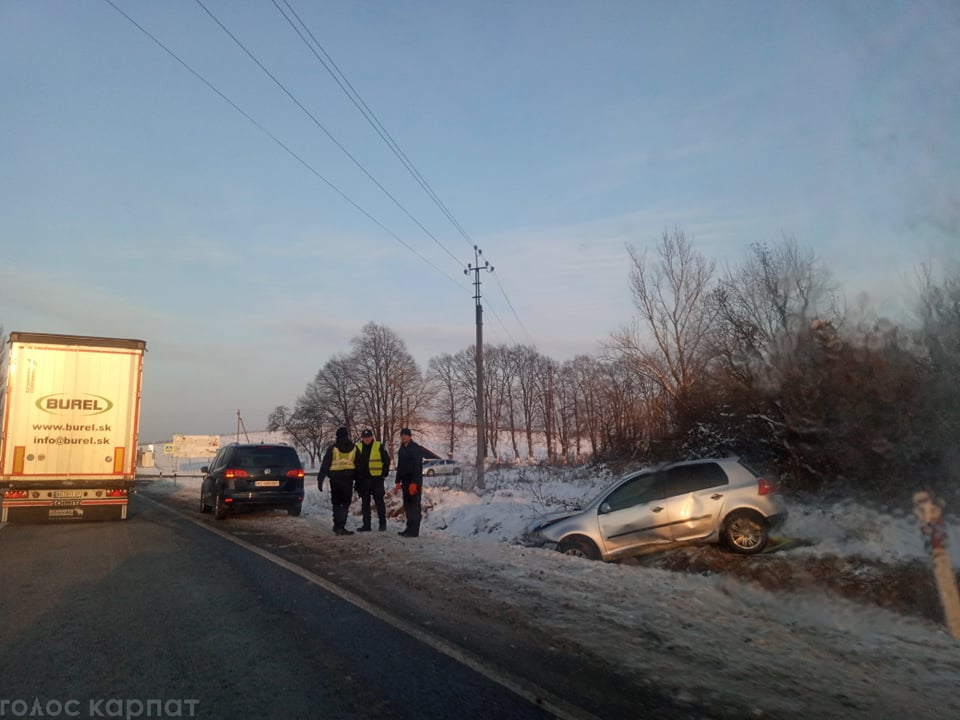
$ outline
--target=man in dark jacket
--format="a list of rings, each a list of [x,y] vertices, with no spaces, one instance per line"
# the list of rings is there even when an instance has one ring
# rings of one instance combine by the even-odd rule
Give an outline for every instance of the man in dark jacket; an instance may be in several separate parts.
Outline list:
[[[333,512],[333,531],[338,535],[350,535],[354,533],[345,527],[354,488],[357,478],[357,446],[351,441],[347,427],[339,427],[336,432],[336,441],[324,454],[318,474],[318,488],[322,493],[324,476],[330,478],[331,501]]]
[[[395,493],[402,491],[405,517],[407,526],[405,530],[399,533],[402,538],[418,537],[421,520],[422,474],[423,459],[439,458],[439,456],[412,441],[412,434],[409,428],[403,428],[400,433],[401,443],[397,456]]]
[[[357,531],[364,532],[371,530],[371,515],[370,502],[372,497],[376,505],[380,531],[386,530],[385,488],[384,483],[389,471],[391,458],[380,442],[374,440],[372,430],[364,429],[361,433],[361,441],[358,447],[357,468],[358,472],[357,489],[362,505],[362,525]]]

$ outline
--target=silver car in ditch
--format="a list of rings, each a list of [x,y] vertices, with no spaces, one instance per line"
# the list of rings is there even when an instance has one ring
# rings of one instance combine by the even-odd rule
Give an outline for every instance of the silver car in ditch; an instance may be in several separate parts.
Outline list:
[[[767,545],[770,530],[786,520],[787,510],[775,483],[759,475],[737,457],[677,462],[630,473],[602,492],[581,510],[544,516],[530,526],[526,536],[528,544],[552,548],[567,554],[608,561],[629,555],[691,542],[719,542],[742,554],[758,553]]]

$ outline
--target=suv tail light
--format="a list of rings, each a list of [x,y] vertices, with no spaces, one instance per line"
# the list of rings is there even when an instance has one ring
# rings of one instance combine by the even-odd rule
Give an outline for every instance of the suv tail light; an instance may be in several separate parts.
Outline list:
[[[286,477],[290,478],[299,479],[303,479],[305,474],[303,469],[293,469],[286,472]]]
[[[764,478],[758,478],[758,493],[762,496],[772,493],[777,491],[777,486],[775,482]]]
[[[227,479],[248,478],[249,476],[248,471],[241,469],[229,468],[224,471],[224,477]]]

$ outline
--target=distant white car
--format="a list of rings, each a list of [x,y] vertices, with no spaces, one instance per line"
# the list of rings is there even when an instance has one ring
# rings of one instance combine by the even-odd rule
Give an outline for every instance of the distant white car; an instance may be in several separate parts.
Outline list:
[[[460,464],[453,460],[449,459],[432,459],[424,461],[423,466],[423,473],[425,476],[444,475],[458,475],[462,472]]]

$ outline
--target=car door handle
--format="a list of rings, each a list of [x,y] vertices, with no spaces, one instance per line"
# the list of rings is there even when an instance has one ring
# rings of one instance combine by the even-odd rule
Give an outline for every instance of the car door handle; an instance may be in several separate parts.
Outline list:
[[[717,500],[723,497],[723,494],[717,493],[714,494],[709,497],[714,500]]]
[[[658,507],[652,508],[652,512],[659,513],[657,512],[661,512],[664,508],[661,506],[656,506]]]

